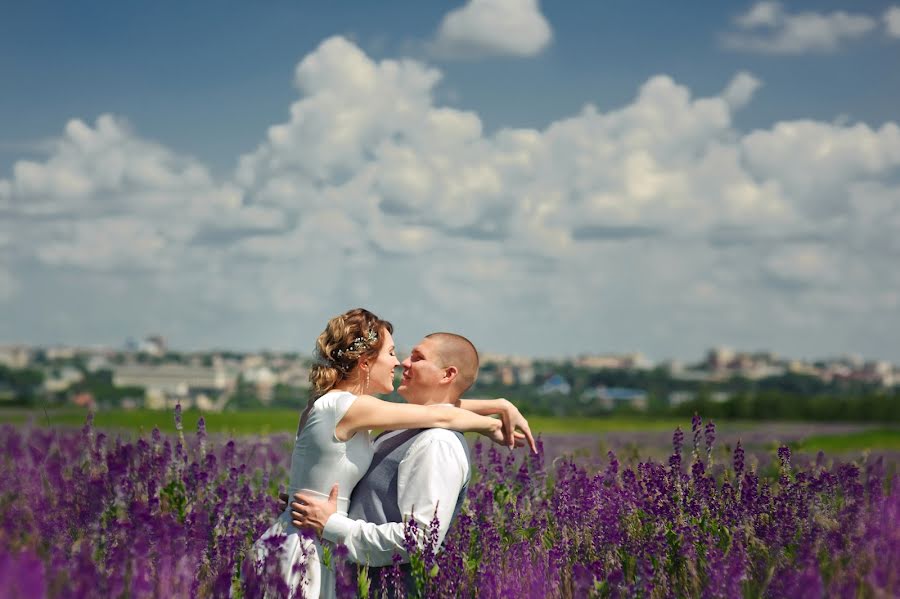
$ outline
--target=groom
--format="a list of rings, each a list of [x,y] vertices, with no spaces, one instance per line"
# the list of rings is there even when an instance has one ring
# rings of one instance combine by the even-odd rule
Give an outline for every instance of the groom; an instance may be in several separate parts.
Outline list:
[[[369,565],[371,581],[378,580],[381,567],[392,565],[392,557],[397,552],[406,563],[408,557],[404,547],[404,519],[410,516],[416,520],[420,530],[426,530],[436,514],[440,527],[437,544],[441,544],[465,497],[471,470],[467,443],[460,432],[434,428],[383,432],[374,442],[375,453],[371,466],[352,492],[348,518],[340,514],[336,510],[337,485],[327,501],[302,492],[295,493],[295,502],[291,504],[293,524],[299,528],[311,528],[324,538],[347,547],[349,560]],[[460,400],[476,379],[479,366],[478,354],[472,343],[463,336],[451,333],[434,333],[425,337],[402,363],[403,373],[398,392],[408,403],[463,407],[482,413],[490,413],[491,409],[481,405],[479,400]],[[526,420],[513,408],[509,430],[520,428],[533,448],[534,444]],[[407,586],[411,581],[407,565],[404,569]]]

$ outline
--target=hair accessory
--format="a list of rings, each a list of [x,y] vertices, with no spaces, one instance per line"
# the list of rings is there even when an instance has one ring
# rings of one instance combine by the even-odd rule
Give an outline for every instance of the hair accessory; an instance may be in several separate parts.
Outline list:
[[[365,336],[355,338],[348,348],[346,350],[340,349],[335,352],[335,356],[339,359],[345,355],[343,354],[356,353],[368,349],[378,340],[378,333],[374,330],[369,330]]]

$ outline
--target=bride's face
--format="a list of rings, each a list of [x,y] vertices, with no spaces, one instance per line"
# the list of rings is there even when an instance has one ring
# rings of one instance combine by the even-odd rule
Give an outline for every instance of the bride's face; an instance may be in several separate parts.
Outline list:
[[[377,394],[390,393],[394,387],[394,371],[400,364],[395,354],[395,350],[394,341],[390,332],[384,329],[380,333],[384,340],[383,344],[377,357],[374,362],[369,362],[369,377],[367,393],[373,393]]]

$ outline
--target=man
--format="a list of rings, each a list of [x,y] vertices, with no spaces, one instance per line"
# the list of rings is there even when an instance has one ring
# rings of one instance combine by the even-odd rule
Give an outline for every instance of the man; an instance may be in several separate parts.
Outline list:
[[[370,580],[378,580],[378,568],[392,565],[393,554],[398,553],[405,563],[408,559],[404,546],[404,519],[411,517],[417,521],[420,530],[426,530],[436,515],[440,524],[438,539],[440,545],[465,496],[471,469],[466,441],[461,433],[443,429],[418,429],[386,432],[377,438],[372,464],[351,495],[348,518],[336,513],[337,486],[328,501],[300,492],[295,494],[295,502],[291,504],[294,526],[313,529],[325,539],[347,547],[349,559],[370,566]],[[535,451],[534,442],[526,421],[512,404],[506,403],[507,410],[501,412],[493,402],[460,399],[475,381],[479,366],[477,351],[470,341],[461,335],[449,333],[433,333],[422,340],[402,363],[403,373],[398,392],[408,403],[463,407],[482,414],[501,413],[510,430],[521,429],[515,436],[515,445],[522,445],[526,439]]]

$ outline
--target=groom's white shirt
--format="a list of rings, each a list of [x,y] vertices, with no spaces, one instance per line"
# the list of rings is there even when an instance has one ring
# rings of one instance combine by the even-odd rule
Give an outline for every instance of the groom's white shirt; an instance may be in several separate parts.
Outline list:
[[[470,474],[467,456],[454,431],[436,428],[426,430],[416,436],[398,467],[397,495],[400,511],[406,519],[411,515],[417,522],[420,530],[426,531],[437,511],[440,525],[438,544],[442,542],[449,527],[460,491],[469,479]],[[409,560],[404,547],[404,523],[374,524],[335,513],[328,518],[323,531],[323,537],[335,543],[344,544],[348,550],[348,557],[355,562],[372,566],[391,565],[394,553],[399,553],[405,562]],[[375,441],[376,452],[379,445],[402,431],[392,431],[383,435]]]

